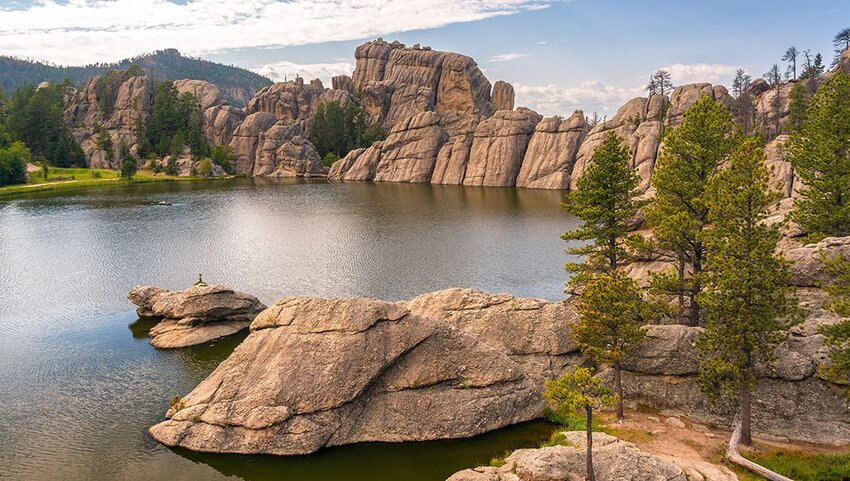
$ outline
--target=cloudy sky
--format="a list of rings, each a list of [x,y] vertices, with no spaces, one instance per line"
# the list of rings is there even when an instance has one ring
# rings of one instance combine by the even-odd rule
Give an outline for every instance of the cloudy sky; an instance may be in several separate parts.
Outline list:
[[[164,48],[176,48],[185,54],[249,68],[277,80],[296,75],[327,80],[333,75],[354,70],[353,48],[364,41],[378,37],[467,54],[475,58],[492,83],[502,78],[516,86],[517,102],[547,114],[567,115],[575,109],[611,115],[624,101],[641,93],[649,74],[660,67],[670,70],[676,85],[699,81],[729,84],[736,68],[743,67],[757,78],[792,45],[831,57],[831,38],[838,30],[850,26],[850,3],[846,0],[777,0],[765,1],[715,0],[709,3],[692,0],[235,0],[0,0],[0,54],[70,65],[113,61]]]

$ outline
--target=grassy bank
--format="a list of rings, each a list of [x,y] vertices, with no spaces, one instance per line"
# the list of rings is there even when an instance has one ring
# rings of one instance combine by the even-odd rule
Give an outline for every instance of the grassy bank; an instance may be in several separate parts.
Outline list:
[[[850,479],[850,452],[823,453],[763,448],[757,453],[741,452],[745,457],[773,471],[797,481],[842,481]],[[765,479],[735,465],[734,470],[741,481],[760,481]]]
[[[68,168],[60,168],[50,167],[47,179],[44,178],[42,171],[31,172],[29,183],[0,187],[0,198],[4,198],[19,195],[37,192],[69,190],[107,187],[131,183],[145,183],[150,182],[210,180],[203,177],[181,177],[156,174],[149,170],[139,170],[131,180],[121,179],[117,171],[104,169]]]

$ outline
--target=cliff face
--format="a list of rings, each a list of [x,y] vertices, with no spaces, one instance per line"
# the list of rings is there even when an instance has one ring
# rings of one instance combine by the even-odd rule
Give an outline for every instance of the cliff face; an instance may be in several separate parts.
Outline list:
[[[334,76],[331,89],[325,88],[321,81],[297,79],[263,88],[241,110],[225,104],[220,88],[199,80],[182,80],[175,82],[179,90],[195,94],[203,111],[203,132],[213,145],[228,144],[234,149],[236,172],[254,176],[325,175],[336,180],[361,180],[576,190],[580,177],[587,171],[597,146],[612,132],[620,136],[629,147],[642,192],[650,188],[650,179],[665,131],[680,125],[685,111],[703,95],[730,106],[734,100],[723,86],[702,83],[677,86],[669,96],[639,97],[626,102],[610,120],[591,126],[580,110],[565,118],[557,116],[544,119],[527,108],[514,108],[513,86],[500,80],[492,86],[471,57],[378,39],[359,46],[355,51],[356,67],[352,76]],[[119,167],[97,146],[95,125],[103,126],[117,147],[123,140],[135,153],[134,120],[150,115],[151,84],[142,76],[125,81],[109,115],[102,115],[93,91],[93,79],[73,100],[65,115],[93,167]],[[381,123],[390,134],[386,140],[365,149],[353,150],[327,172],[309,138],[318,106],[335,100],[344,107],[354,101],[363,109],[369,124]],[[791,196],[795,180],[789,166],[781,159],[784,136],[776,136],[787,125],[790,83],[772,89],[763,81],[753,81],[748,91],[754,100],[750,124],[773,138],[768,150],[769,161],[780,169],[775,178],[782,181],[786,195]],[[850,70],[850,52],[844,56],[837,69]],[[811,80],[807,86],[815,90],[819,80]]]

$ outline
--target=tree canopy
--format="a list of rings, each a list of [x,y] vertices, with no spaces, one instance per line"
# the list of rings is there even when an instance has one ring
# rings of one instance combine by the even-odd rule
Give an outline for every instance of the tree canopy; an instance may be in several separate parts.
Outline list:
[[[349,102],[344,109],[338,101],[332,101],[318,105],[313,127],[311,132],[310,139],[320,156],[324,159],[330,152],[340,158],[356,148],[369,146],[376,141],[383,140],[387,134],[379,123],[368,127],[362,110],[353,102]]]

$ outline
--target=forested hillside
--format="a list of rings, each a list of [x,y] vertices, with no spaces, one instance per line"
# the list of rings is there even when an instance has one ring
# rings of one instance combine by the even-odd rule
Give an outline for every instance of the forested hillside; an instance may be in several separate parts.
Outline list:
[[[0,87],[7,92],[12,92],[26,83],[37,85],[42,82],[60,82],[67,78],[77,85],[81,85],[94,76],[102,74],[111,69],[126,69],[132,64],[136,64],[159,80],[195,79],[208,81],[218,86],[226,98],[235,106],[244,106],[257,90],[272,83],[269,79],[245,69],[184,56],[174,49],[166,49],[149,54],[122,60],[113,64],[96,64],[79,67],[64,67],[10,57],[0,56]]]

